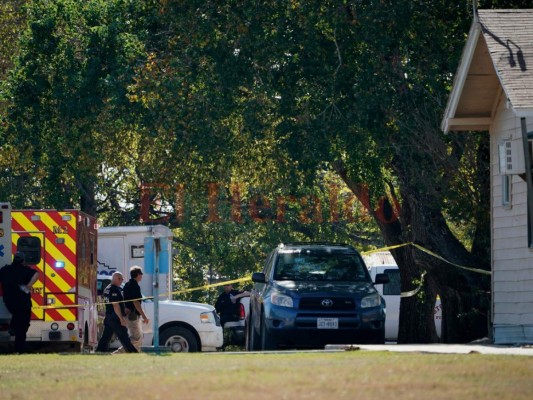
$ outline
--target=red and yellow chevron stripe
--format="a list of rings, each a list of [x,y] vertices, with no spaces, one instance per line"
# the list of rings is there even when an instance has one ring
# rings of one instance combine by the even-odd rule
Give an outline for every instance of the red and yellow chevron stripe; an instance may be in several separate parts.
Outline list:
[[[73,211],[34,210],[12,211],[12,243],[13,253],[19,250],[28,252],[33,250],[40,251],[40,261],[33,266],[40,272],[39,281],[33,286],[32,301],[33,306],[51,305],[58,308],[38,309],[32,309],[32,319],[48,321],[77,321],[77,308],[68,306],[77,304],[77,248],[76,244],[77,236],[77,212]],[[25,237],[34,237],[39,239],[41,246],[40,250],[30,249],[24,249],[19,246],[20,240]]]

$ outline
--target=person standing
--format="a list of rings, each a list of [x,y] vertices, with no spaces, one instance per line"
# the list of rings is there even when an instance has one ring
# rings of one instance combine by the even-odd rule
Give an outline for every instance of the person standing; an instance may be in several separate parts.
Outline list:
[[[149,320],[143,310],[140,299],[143,298],[139,284],[143,277],[143,272],[141,267],[137,266],[132,266],[130,269],[130,280],[125,284],[123,292],[124,296],[124,300],[130,300],[125,303],[127,318],[127,326],[131,342],[137,350],[140,353],[143,339],[142,323],[148,324]]]
[[[235,321],[239,321],[239,307],[237,301],[239,298],[250,296],[250,293],[247,291],[238,291],[234,289],[232,284],[228,284],[223,286],[224,291],[219,295],[215,304],[215,309],[218,314],[219,312],[222,328],[226,322]]]
[[[123,347],[126,352],[137,353],[137,349],[132,344],[128,335],[127,324],[125,316],[125,306],[123,300],[122,290],[120,286],[124,278],[120,272],[114,272],[112,276],[111,282],[104,290],[103,295],[106,306],[106,311],[104,321],[104,328],[102,336],[99,341],[96,352],[109,352],[109,344],[112,337],[113,333],[117,336]]]
[[[12,265],[7,265],[0,269],[0,279],[3,289],[3,296],[6,307],[12,315],[10,326],[10,330],[15,336],[14,348],[16,353],[24,353],[26,349],[26,335],[30,324],[32,303],[31,302],[31,288],[39,278],[39,272],[26,265],[24,252],[17,252],[14,256]]]

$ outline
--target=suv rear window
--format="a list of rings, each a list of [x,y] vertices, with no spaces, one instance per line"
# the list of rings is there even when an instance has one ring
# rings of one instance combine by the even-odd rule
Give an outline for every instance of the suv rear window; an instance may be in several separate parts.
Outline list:
[[[287,249],[279,251],[274,274],[274,280],[315,281],[370,281],[367,270],[357,253],[340,252],[310,249],[301,249],[293,250]]]

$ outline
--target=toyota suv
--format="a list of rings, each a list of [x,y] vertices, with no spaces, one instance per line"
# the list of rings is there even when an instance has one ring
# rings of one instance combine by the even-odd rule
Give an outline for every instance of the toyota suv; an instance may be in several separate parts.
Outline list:
[[[278,245],[269,255],[262,272],[257,272],[252,275],[254,287],[251,293],[246,333],[246,350],[273,350],[279,348],[322,348],[327,344],[384,343],[385,315],[385,302],[373,285],[388,283],[388,277],[383,274],[378,274],[374,283],[359,253],[353,247],[346,245],[323,243],[295,243]]]

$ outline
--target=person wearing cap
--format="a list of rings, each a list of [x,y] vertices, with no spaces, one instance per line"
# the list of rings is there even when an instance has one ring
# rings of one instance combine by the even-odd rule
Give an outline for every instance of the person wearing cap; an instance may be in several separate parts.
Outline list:
[[[125,285],[123,290],[124,300],[130,300],[125,303],[127,318],[127,325],[131,342],[134,345],[138,352],[140,352],[143,339],[143,334],[141,320],[142,317],[142,323],[148,324],[149,320],[143,310],[140,299],[143,298],[139,284],[143,277],[143,272],[141,267],[137,266],[132,266],[130,269],[130,280]],[[122,351],[122,346],[118,351]]]
[[[104,290],[103,295],[106,306],[106,311],[104,321],[104,329],[97,346],[96,352],[105,352],[109,351],[109,344],[114,333],[121,343],[126,352],[137,353],[137,349],[132,344],[129,338],[127,328],[127,322],[125,316],[125,309],[121,285],[124,278],[120,272],[114,272],[111,278],[111,282]]]
[[[15,335],[14,348],[16,353],[24,353],[26,349],[26,335],[30,324],[32,303],[31,302],[31,291],[32,287],[39,278],[39,272],[26,265],[24,252],[17,252],[14,256],[12,265],[7,265],[0,269],[0,281],[2,285],[3,293],[3,298],[7,309],[12,315],[10,326],[10,332]]]

